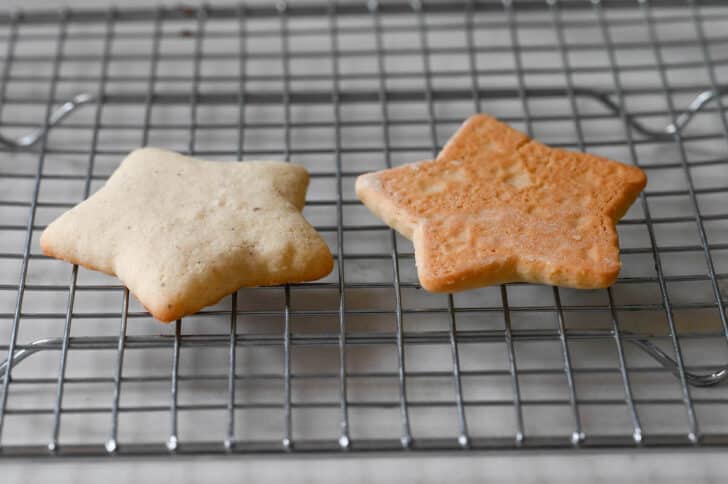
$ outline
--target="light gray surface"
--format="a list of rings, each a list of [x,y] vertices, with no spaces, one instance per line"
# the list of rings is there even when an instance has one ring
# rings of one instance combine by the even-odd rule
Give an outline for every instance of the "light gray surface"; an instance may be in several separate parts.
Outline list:
[[[476,482],[486,475],[496,482],[594,482],[607,481],[634,482],[721,482],[720,453],[689,453],[671,453],[559,455],[488,455],[408,458],[314,459],[197,459],[189,461],[77,461],[62,463],[36,463],[29,461],[0,464],[0,470],[9,482],[30,480],[64,482],[94,481],[133,482],[164,479],[177,482],[197,482],[215,477],[215,482],[289,482],[300,476],[311,482],[355,482],[415,480],[421,482]],[[91,438],[101,443],[108,435],[108,419],[95,417],[63,419],[63,435],[69,443]],[[162,418],[135,421],[122,427],[125,438],[164,442],[168,425],[165,413]],[[69,366],[74,375],[109,375],[110,355],[76,353]],[[183,353],[182,370],[204,374],[220,368],[219,354],[195,350]],[[154,368],[167,370],[170,352],[158,351],[127,359],[126,375]],[[679,410],[665,414],[650,410],[642,415],[651,430],[673,428],[685,431],[684,414]],[[168,402],[168,387],[125,391],[123,404]],[[217,401],[225,396],[225,389],[211,383],[183,389],[185,401]],[[472,430],[511,435],[514,424],[508,418],[472,418]],[[297,372],[331,366],[338,355],[306,353],[294,361]],[[518,356],[524,368],[557,362],[559,355],[546,348],[534,348]],[[680,393],[676,383],[668,374],[642,383],[650,395],[673,396]],[[306,436],[336,437],[336,425],[321,426],[304,418],[296,420],[294,431]],[[37,337],[60,334],[59,322],[41,321],[25,327],[20,340],[27,342]],[[31,273],[35,283],[67,281],[69,269],[56,263]],[[118,294],[98,294],[77,301],[78,311],[89,311],[119,304]],[[610,415],[584,415],[590,430],[614,427],[616,432],[629,432],[625,413],[619,413],[620,425],[615,427]],[[108,388],[99,388],[97,395],[87,390],[68,393],[64,405],[79,405],[108,400]],[[607,395],[620,390],[619,382],[581,381],[580,395]],[[31,423],[33,429],[11,434],[14,438],[36,437],[33,443],[47,442],[49,421],[44,416]],[[240,370],[280,363],[280,351],[272,350],[242,360]],[[21,368],[30,375],[52,367],[51,376],[56,375],[57,354],[29,360]],[[547,140],[574,140],[572,127],[538,125],[539,135]],[[605,348],[586,347],[577,356],[579,363],[599,364],[614,356]],[[54,390],[51,386],[46,393],[12,394],[16,405],[48,405]],[[528,388],[532,395],[563,395],[563,382],[533,381]],[[82,321],[74,325],[74,334],[116,334],[116,322],[98,326]],[[27,308],[62,311],[66,304],[63,293],[48,299],[33,298]],[[649,147],[639,152],[643,160],[675,160],[676,152],[669,147]],[[78,187],[59,185],[42,193],[49,200],[66,200],[79,197]],[[335,388],[298,387],[296,397],[303,400],[335,396]],[[390,354],[370,354],[356,360],[370,370],[379,364],[384,369],[391,368]],[[197,422],[194,433],[202,432],[214,439],[222,435],[222,422],[216,418],[211,422]],[[480,388],[477,398],[506,398],[510,390],[506,383]],[[348,274],[386,280],[392,277],[363,263],[359,268],[352,264]],[[394,394],[396,385],[379,388],[368,387],[354,388],[352,398]],[[53,172],[83,169],[85,162],[67,157],[53,160]],[[224,133],[201,133],[198,142],[207,147],[235,141]],[[544,423],[543,431],[571,428],[569,413],[560,413]],[[132,331],[143,333],[171,333],[171,327],[159,328],[148,320],[136,320]],[[66,137],[53,137],[54,147],[88,143],[84,133],[71,133]],[[669,268],[677,273],[689,273],[700,261],[675,257]],[[381,241],[364,239],[348,241],[347,252],[368,251]],[[686,302],[710,298],[709,287],[679,291]],[[654,297],[654,290],[617,292],[622,302]],[[620,130],[607,123],[586,128],[591,139]],[[183,149],[187,140],[184,135],[155,138],[154,142]],[[626,231],[622,234],[624,246],[644,246],[644,234]],[[119,147],[132,147],[139,139],[136,132],[117,135],[113,141]],[[355,305],[390,304],[389,300],[371,293],[362,299],[351,298]],[[696,345],[689,352],[693,363],[710,362],[711,353]],[[550,297],[540,289],[521,292],[522,299],[533,304]],[[279,397],[279,389],[246,387],[258,398]],[[695,243],[692,238],[685,242],[680,231],[661,234],[663,243]],[[396,437],[397,414],[380,428],[358,428],[362,435],[389,427]],[[455,432],[451,414],[440,428],[417,427],[420,431]],[[650,260],[634,260],[627,269],[636,274],[649,269]],[[439,367],[445,364],[448,354],[413,360]],[[698,148],[708,154],[723,153],[724,143],[706,143]],[[279,305],[279,294],[251,302],[262,307]],[[330,197],[332,186],[313,186],[312,197]],[[434,384],[413,390],[426,398],[442,388]],[[706,82],[704,72],[685,73],[685,82]],[[700,183],[720,182],[721,173],[704,172]],[[720,425],[725,425],[725,412],[700,416]],[[216,324],[207,320],[195,322],[194,329],[222,332],[226,326],[202,327],[200,323]],[[333,321],[320,322],[318,327],[307,321],[306,331],[325,331]],[[107,172],[118,159],[111,157],[101,160],[99,171]],[[81,271],[84,282],[100,282],[108,279]],[[436,301],[413,293],[404,295],[413,303]],[[329,298],[318,300],[297,300],[300,305],[332,304]],[[48,7],[51,2],[23,1],[25,8]],[[697,130],[710,126],[714,117],[697,118]],[[267,428],[255,427],[259,431],[279,435],[279,421]],[[626,153],[617,147],[604,153],[624,160]],[[428,131],[403,134],[419,141],[427,139]],[[650,183],[682,184],[679,175]],[[491,295],[483,292],[464,297],[462,303]],[[633,364],[650,363],[636,352],[631,354]],[[344,145],[357,143],[358,132],[344,137]],[[309,214],[320,224],[331,223],[326,215]],[[3,168],[19,166],[22,157],[7,160]],[[156,121],[174,121],[178,113],[169,112]],[[501,352],[484,355],[494,363],[503,359]],[[687,207],[665,207],[662,217]],[[413,278],[412,266],[403,268],[405,278]],[[589,298],[566,290],[566,298]],[[65,2],[71,5],[96,5],[100,2]],[[370,160],[361,160],[352,169],[363,169]],[[80,86],[65,86],[66,93],[76,92]],[[81,118],[88,120],[94,108],[88,108]],[[41,85],[34,93],[42,96],[46,88]],[[306,119],[315,119],[316,112],[303,114]],[[708,395],[724,395],[725,390],[718,389]],[[298,145],[317,144],[304,138]],[[239,431],[250,431],[248,421]],[[361,212],[358,220],[371,221]],[[441,129],[440,137],[445,138],[450,134]],[[437,320],[420,322],[436,326]],[[508,115],[507,108],[495,114]],[[317,160],[308,160],[315,170]],[[680,315],[690,320],[690,311]],[[481,323],[463,321],[463,326]],[[147,3],[134,1],[122,5]],[[281,322],[271,319],[272,326]],[[275,144],[275,138],[264,143]]]
[[[122,483],[129,484],[164,481],[179,484],[210,482],[217,484],[258,483],[281,484],[299,482],[317,484],[340,483],[355,484],[378,483],[473,483],[538,484],[550,482],[561,484],[596,484],[609,483],[632,484],[655,483],[663,484],[710,483],[725,483],[725,454],[718,452],[701,453],[624,455],[618,454],[565,456],[529,454],[520,456],[491,455],[405,458],[335,458],[322,460],[312,459],[219,459],[200,458],[187,461],[96,462],[88,461],[57,463],[23,461],[18,463],[0,464],[4,482],[47,482],[55,484],[72,484],[84,482]]]

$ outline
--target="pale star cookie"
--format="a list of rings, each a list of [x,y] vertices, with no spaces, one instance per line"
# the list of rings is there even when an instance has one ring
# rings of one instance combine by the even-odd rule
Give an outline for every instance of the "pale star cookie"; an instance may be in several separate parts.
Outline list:
[[[603,288],[614,283],[621,268],[616,224],[646,185],[646,178],[642,170],[597,156],[548,147],[490,116],[479,114],[468,119],[435,159],[363,175],[356,180],[356,193],[366,206],[389,225],[413,241],[418,274],[422,287],[433,292],[450,292],[505,282],[522,281],[580,288]]]
[[[40,241],[43,252],[50,256],[118,277],[157,320],[167,322],[195,312],[244,287],[281,284],[319,279],[331,273],[333,260],[327,245],[302,215],[309,175],[302,166],[275,161],[220,162],[196,160],[173,152],[154,148],[145,148],[131,152],[99,191],[52,222],[43,233]]]

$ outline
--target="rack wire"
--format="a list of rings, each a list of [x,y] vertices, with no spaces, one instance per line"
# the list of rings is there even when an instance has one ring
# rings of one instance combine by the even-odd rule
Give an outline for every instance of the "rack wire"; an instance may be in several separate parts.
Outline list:
[[[326,3],[14,12],[0,14],[0,329],[0,457],[455,450],[699,447],[728,445],[728,394],[724,385],[728,331],[725,307],[728,272],[728,128],[722,95],[728,92],[727,8],[721,1],[556,1],[449,2],[435,1]],[[353,196],[353,181],[358,174],[432,156],[467,115],[485,110],[552,145],[593,152],[643,167],[651,182],[619,226],[624,268],[616,285],[607,290],[585,291],[512,284],[445,296],[425,293],[417,283],[411,244],[370,215]],[[149,143],[213,159],[279,158],[305,164],[313,176],[305,214],[332,246],[337,270],[323,281],[281,287],[244,289],[210,308],[167,326],[156,323],[115,279],[43,257],[36,238],[50,220],[97,189],[129,150]]]

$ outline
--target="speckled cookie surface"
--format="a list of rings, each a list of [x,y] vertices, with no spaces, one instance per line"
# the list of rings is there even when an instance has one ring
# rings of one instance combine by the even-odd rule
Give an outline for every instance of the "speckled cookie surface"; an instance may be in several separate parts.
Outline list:
[[[153,148],[144,148],[131,153],[99,191],[52,222],[41,235],[41,248],[47,255],[117,276],[156,318],[166,322],[193,313],[242,287],[279,284],[312,280],[325,276],[332,270],[333,260],[327,245],[302,215],[309,175],[303,167],[283,162],[253,161],[238,163],[195,160],[169,151]]]
[[[621,268],[616,224],[646,185],[646,178],[641,169],[597,156],[548,147],[490,116],[480,114],[469,118],[447,144],[435,160],[419,162],[360,176],[356,184],[357,195],[368,208],[388,224],[413,241],[419,279],[424,288],[434,292],[450,292],[499,283],[521,281],[580,288],[602,288],[614,283]]]

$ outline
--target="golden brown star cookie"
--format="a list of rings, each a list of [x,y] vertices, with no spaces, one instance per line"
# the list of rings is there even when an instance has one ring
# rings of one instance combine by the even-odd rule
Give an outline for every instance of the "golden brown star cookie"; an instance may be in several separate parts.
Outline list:
[[[65,213],[47,227],[40,240],[44,254],[112,275],[116,275],[157,319],[167,322],[195,312],[244,287],[316,280],[332,271],[333,260],[327,245],[302,215],[309,175],[302,166],[282,162],[256,161],[241,163],[202,161],[157,148],[144,148],[131,153],[98,192]]]
[[[423,288],[435,292],[450,292],[499,283],[522,281],[580,288],[603,288],[614,283],[621,268],[616,224],[646,185],[646,177],[641,169],[597,156],[548,147],[488,115],[478,114],[469,118],[447,144],[435,160],[419,162],[360,176],[356,183],[356,194],[371,211],[414,243],[418,275]]]

